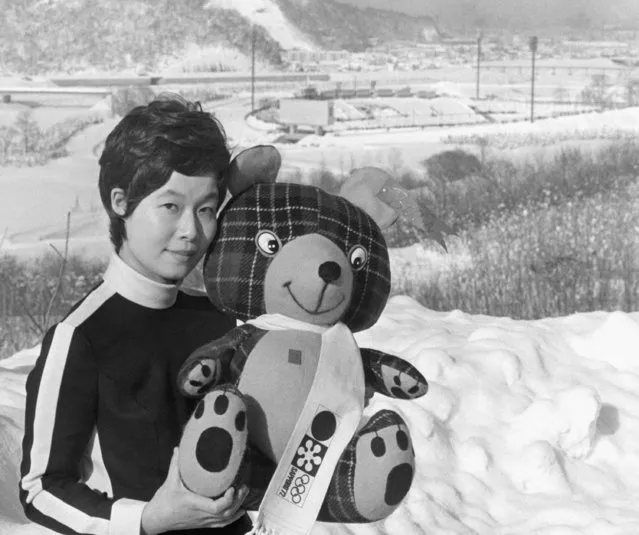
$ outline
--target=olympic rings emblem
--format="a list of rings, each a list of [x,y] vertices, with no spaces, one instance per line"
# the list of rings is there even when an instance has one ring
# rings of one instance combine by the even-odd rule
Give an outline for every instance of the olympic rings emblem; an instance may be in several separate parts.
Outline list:
[[[291,499],[294,504],[298,504],[302,501],[302,497],[306,491],[306,486],[310,481],[310,476],[307,474],[303,474],[295,479],[293,487],[290,490]]]

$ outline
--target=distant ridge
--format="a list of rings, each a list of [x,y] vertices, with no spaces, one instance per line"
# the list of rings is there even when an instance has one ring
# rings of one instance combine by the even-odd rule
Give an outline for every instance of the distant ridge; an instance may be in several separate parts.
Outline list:
[[[609,34],[616,29],[635,31],[639,22],[639,2],[635,0],[435,0],[366,0],[337,0],[361,8],[367,6],[382,8],[388,8],[415,15],[432,15],[447,31],[464,33],[475,31],[479,28],[495,30],[532,31],[543,33],[550,30],[556,35],[574,30],[587,34]]]
[[[282,50],[294,48],[362,50],[377,40],[421,40],[424,30],[431,32],[435,23],[428,17],[414,17],[390,11],[357,8],[329,0],[316,0],[304,3],[299,0],[191,0],[187,2],[170,0],[40,0],[0,0],[0,12],[4,16],[0,36],[0,74],[41,75],[114,72],[135,74],[166,71],[177,66],[192,72],[206,72],[248,69],[254,35],[258,61],[275,69],[282,64]]]

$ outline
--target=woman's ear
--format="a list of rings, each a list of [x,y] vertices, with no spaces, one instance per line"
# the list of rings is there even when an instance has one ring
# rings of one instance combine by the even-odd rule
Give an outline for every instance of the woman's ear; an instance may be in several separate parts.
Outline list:
[[[124,216],[126,214],[127,202],[126,196],[124,190],[120,188],[113,188],[111,191],[111,208],[114,213],[120,216]]]

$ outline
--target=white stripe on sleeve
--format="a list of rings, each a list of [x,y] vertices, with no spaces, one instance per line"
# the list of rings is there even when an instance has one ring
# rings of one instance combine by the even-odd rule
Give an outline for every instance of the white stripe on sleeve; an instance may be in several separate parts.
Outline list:
[[[46,491],[42,491],[36,495],[33,501],[33,505],[41,512],[51,518],[63,518],[64,524],[79,533],[89,533],[97,535],[109,535],[109,520],[96,517],[92,517],[73,507]]]
[[[31,502],[36,494],[42,490],[41,477],[45,472],[48,464],[58,400],[59,391],[74,330],[72,326],[62,323],[57,326],[48,353],[48,357],[43,370],[38,393],[33,425],[33,443],[29,453],[31,460],[30,472],[23,479],[22,486],[28,493],[27,502]]]

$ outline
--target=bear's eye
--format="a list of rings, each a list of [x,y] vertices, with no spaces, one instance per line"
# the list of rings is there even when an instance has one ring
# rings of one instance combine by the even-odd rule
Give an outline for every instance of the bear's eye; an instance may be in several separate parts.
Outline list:
[[[258,233],[255,239],[255,241],[260,252],[266,256],[274,256],[281,248],[281,243],[278,237],[272,232],[267,230],[263,230]]]
[[[366,263],[368,259],[368,254],[365,248],[360,245],[355,245],[357,246],[352,247],[349,253],[349,261],[353,269],[357,271],[363,268]]]

